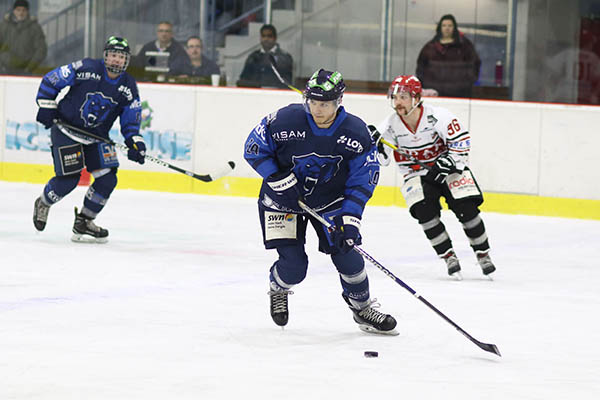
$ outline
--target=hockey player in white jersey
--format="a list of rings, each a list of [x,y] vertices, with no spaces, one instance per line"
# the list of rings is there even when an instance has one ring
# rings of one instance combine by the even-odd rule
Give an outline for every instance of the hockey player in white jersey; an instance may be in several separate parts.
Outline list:
[[[382,165],[389,165],[393,157],[404,179],[402,193],[411,214],[420,224],[435,251],[446,263],[449,275],[461,279],[461,267],[450,238],[440,218],[441,214],[440,198],[444,197],[449,207],[460,222],[484,274],[489,275],[496,269],[489,255],[490,248],[485,228],[479,208],[483,201],[482,193],[469,167],[470,135],[458,118],[447,109],[424,104],[421,98],[422,85],[416,76],[402,75],[395,78],[389,87],[388,94],[394,112],[376,127],[370,126],[374,139],[378,140],[379,160]],[[384,145],[381,138],[397,147],[398,151]]]

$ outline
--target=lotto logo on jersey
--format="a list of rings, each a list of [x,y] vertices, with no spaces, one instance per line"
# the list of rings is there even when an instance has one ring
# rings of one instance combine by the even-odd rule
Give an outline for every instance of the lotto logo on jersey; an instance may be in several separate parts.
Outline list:
[[[344,144],[346,148],[347,149],[354,152],[360,153],[363,151],[363,147],[359,141],[354,139],[348,138],[344,135],[342,135],[337,141],[337,143]]]
[[[133,98],[133,96],[130,88],[126,86],[122,85],[118,88],[118,91],[124,94],[128,101],[131,101]]]

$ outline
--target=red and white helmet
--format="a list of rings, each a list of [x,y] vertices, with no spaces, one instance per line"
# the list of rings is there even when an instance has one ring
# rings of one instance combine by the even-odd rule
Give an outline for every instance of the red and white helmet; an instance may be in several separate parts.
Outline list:
[[[420,81],[416,76],[412,75],[398,75],[392,82],[389,87],[388,92],[388,98],[392,98],[393,95],[399,94],[404,92],[408,93],[413,97],[415,97],[422,94],[422,85]]]

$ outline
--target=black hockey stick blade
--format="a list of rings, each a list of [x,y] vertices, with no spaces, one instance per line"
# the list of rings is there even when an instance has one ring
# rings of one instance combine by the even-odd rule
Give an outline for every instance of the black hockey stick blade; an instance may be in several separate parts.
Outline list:
[[[475,340],[475,342],[474,343],[480,347],[482,349],[488,352],[493,353],[501,357],[501,354],[496,345],[494,344],[483,343]]]

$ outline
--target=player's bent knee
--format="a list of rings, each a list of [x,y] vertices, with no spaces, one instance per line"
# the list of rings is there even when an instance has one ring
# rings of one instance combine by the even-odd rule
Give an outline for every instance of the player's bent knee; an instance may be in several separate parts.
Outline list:
[[[416,219],[420,222],[426,222],[440,215],[439,203],[437,207],[430,202],[424,200],[416,203],[410,207],[409,211],[412,217]]]
[[[105,168],[105,169],[93,171],[91,176],[94,176],[94,181],[93,186],[95,187],[96,191],[100,192],[104,195],[109,195],[117,185],[117,174],[116,176],[117,168]]]
[[[460,222],[467,222],[471,220],[477,216],[480,212],[477,203],[473,202],[467,200],[458,202],[452,206],[452,210],[455,215]]]
[[[56,184],[55,184],[57,191],[64,195],[64,194],[69,193],[76,187],[79,182],[80,178],[80,174],[79,173],[73,174],[61,176],[56,176]]]
[[[331,255],[331,258],[339,273],[344,274],[350,274],[350,275],[358,273],[364,270],[364,259],[357,251],[351,251],[345,254],[343,253],[336,253]]]

